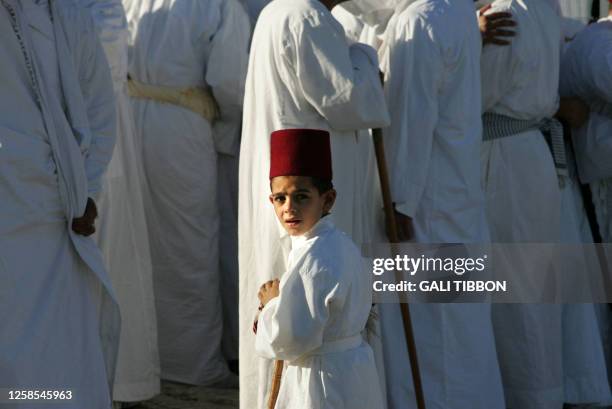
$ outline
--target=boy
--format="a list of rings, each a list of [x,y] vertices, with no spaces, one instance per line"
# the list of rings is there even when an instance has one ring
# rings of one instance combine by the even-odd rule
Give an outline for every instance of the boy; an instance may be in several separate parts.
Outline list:
[[[256,351],[265,358],[285,360],[288,364],[283,376],[276,408],[322,409],[326,408],[379,409],[383,404],[372,351],[359,333],[364,330],[372,302],[370,279],[364,267],[360,252],[345,234],[337,230],[327,217],[337,196],[332,184],[330,141],[328,132],[316,130],[294,129],[273,132],[271,136],[270,199],[280,224],[291,237],[292,247],[288,260],[286,273],[278,280],[270,281],[261,286],[258,296],[261,303],[256,335]]]

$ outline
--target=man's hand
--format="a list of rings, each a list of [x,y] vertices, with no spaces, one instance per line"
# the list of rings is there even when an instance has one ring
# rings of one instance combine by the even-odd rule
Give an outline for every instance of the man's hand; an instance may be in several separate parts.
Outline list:
[[[84,215],[78,218],[74,218],[72,222],[72,228],[75,233],[85,236],[89,236],[95,233],[95,220],[98,215],[97,208],[95,203],[92,198],[88,198],[88,199]]]
[[[400,242],[405,242],[414,239],[414,231],[412,222],[412,218],[405,215],[396,211],[395,212],[395,218],[397,229],[398,234],[398,238]]]
[[[516,26],[516,22],[512,19],[512,15],[507,12],[497,12],[486,15],[486,12],[491,9],[492,5],[490,4],[479,10],[478,16],[479,22],[479,26],[483,42],[483,46],[488,44],[503,45],[508,45],[511,43],[506,39],[515,36],[515,32],[507,29],[507,28]]]
[[[559,119],[563,121],[569,126],[573,128],[580,128],[588,120],[590,111],[588,105],[578,98],[572,97],[561,98],[559,110],[555,116]]]
[[[258,293],[258,297],[262,307],[266,307],[265,306],[268,302],[274,298],[278,297],[280,292],[279,287],[280,281],[277,279],[271,280],[262,285]]]

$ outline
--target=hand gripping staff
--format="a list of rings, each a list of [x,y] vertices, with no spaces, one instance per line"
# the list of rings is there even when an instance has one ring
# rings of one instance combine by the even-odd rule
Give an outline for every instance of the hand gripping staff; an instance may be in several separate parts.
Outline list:
[[[383,200],[386,224],[389,240],[391,244],[392,253],[395,255],[398,251],[397,245],[399,241],[397,227],[395,219],[395,212],[391,196],[389,177],[385,155],[383,139],[383,134],[381,129],[373,129],[372,131],[379,176]],[[405,292],[400,292],[400,306],[406,343],[409,356],[416,400],[418,409],[426,409],[418,361],[416,346],[411,318],[410,310]],[[396,277],[397,283],[401,281],[400,273],[396,270]]]

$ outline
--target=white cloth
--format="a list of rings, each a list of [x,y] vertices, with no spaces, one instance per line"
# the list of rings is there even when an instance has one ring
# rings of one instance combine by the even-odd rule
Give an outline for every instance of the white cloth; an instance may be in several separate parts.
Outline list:
[[[558,0],[563,16],[578,21],[584,25],[588,24],[591,17],[591,12],[593,0]]]
[[[563,57],[561,81],[561,91],[563,96],[578,96],[588,103],[599,101],[603,103],[612,104],[612,19],[604,19],[598,23],[591,25],[577,35],[575,39],[569,44]],[[580,179],[584,183],[589,183],[598,179],[612,177],[612,164],[609,159],[612,154],[612,118],[592,111],[587,124],[575,132],[573,140]]]
[[[561,81],[561,91],[563,95],[577,96],[590,103],[594,102],[612,104],[612,19],[607,18],[586,28],[569,44],[563,58]],[[600,231],[605,242],[612,242],[612,197],[610,185],[612,174],[612,163],[610,159],[612,152],[612,117],[592,111],[588,122],[582,127],[574,131],[573,141],[580,180],[584,183],[590,183]]]
[[[99,250],[92,239],[76,235],[71,229],[72,218],[83,215],[88,197],[97,193],[101,184],[101,177],[111,157],[114,141],[115,111],[111,80],[106,61],[87,11],[74,6],[71,1],[53,1],[50,8],[45,3],[37,4],[30,0],[5,0],[15,10],[23,41],[38,87],[33,87],[21,46],[14,33],[8,11],[0,3],[0,69],[3,80],[0,86],[0,193],[3,211],[0,220],[0,274],[4,284],[0,292],[0,315],[3,328],[0,343],[0,384],[9,389],[51,389],[72,391],[73,399],[62,403],[63,408],[109,409],[110,405],[119,326],[119,314]],[[32,403],[9,403],[6,408],[29,408]],[[40,408],[55,406],[39,403]],[[49,8],[54,19],[51,24]]]
[[[370,130],[359,130],[359,135],[361,150],[359,157],[364,158],[364,168],[368,170],[362,184],[365,188],[363,192],[363,202],[366,207],[372,209],[370,221],[372,225],[368,237],[364,237],[364,242],[377,243],[388,241],[383,231],[384,219],[381,191],[376,158],[373,144],[368,141],[372,138]],[[377,51],[383,42],[377,27],[383,24],[386,26],[387,21],[381,22],[369,20],[375,25],[366,24],[362,16],[353,14],[340,4],[332,10],[332,14],[344,28],[346,37],[349,42],[368,44]],[[384,400],[386,403],[386,384],[384,366],[384,359],[381,338],[380,320],[376,319],[368,322],[368,330],[365,334],[366,340],[373,350]],[[374,316],[379,316],[379,306],[375,306],[372,312]],[[386,16],[382,14],[381,19],[386,20]]]
[[[137,131],[136,140],[143,156],[145,172],[145,204],[153,257],[154,281],[162,378],[192,384],[206,385],[223,380],[230,375],[221,353],[222,319],[218,252],[219,218],[217,203],[217,158],[211,127],[206,119],[184,108],[154,101],[132,99]],[[249,21],[241,5],[234,0],[180,0],[124,0],[130,33],[129,46],[129,73],[135,80],[152,85],[177,87],[210,86],[220,107],[221,121],[236,122],[240,117],[249,38]],[[226,136],[234,138],[236,134],[229,132]]]
[[[334,182],[338,196],[331,218],[338,227],[359,243],[372,237],[375,210],[371,204],[376,197],[372,192],[374,183],[363,183],[372,177],[369,166],[363,166],[371,157],[364,152],[371,152],[371,139],[357,135],[356,130],[387,125],[389,119],[378,75],[378,64],[375,51],[363,44],[349,47],[341,26],[319,0],[275,0],[261,14],[254,32],[246,88],[239,179],[240,353],[241,407],[250,409],[254,407],[263,408],[269,384],[270,362],[254,356],[254,338],[251,329],[259,286],[264,282],[284,272],[289,239],[277,222],[269,201],[269,140],[271,132],[285,128],[308,128],[330,130],[331,136]]]
[[[488,237],[480,179],[479,159],[482,133],[480,101],[480,62],[481,40],[472,1],[422,0],[413,3],[390,21],[383,44],[382,63],[386,78],[387,102],[391,108],[392,124],[385,134],[393,197],[400,211],[412,217],[417,243],[463,243],[486,242]],[[482,304],[431,304],[427,305],[410,305],[427,408],[504,408],[504,401],[491,324],[490,306]],[[398,305],[384,304],[380,307],[389,409],[416,408],[408,358]]]
[[[127,23],[121,0],[79,0],[79,4],[90,10],[110,66],[117,103],[117,142],[98,201],[99,217],[96,238],[102,251],[119,303],[123,322],[115,380],[113,399],[117,401],[140,401],[149,399],[160,392],[158,346],[153,290],[151,256],[142,193],[142,162],[134,143],[134,129],[132,112],[125,89],[127,77]]]
[[[597,322],[596,307],[591,304],[563,305],[563,330],[564,378],[565,400],[569,403],[604,403],[610,401],[610,388],[608,380],[604,351],[602,343],[603,335]],[[600,77],[605,77],[606,69],[599,64],[594,64],[601,69],[594,73],[590,66],[596,56],[591,56],[589,61],[577,61],[576,58],[588,58],[587,49],[594,51],[600,56],[605,54],[601,47],[605,42],[600,40],[594,48],[590,43],[584,43],[584,37],[593,40],[592,33],[580,34],[581,40],[568,46],[567,50],[572,50],[562,56],[561,77],[560,81],[562,94],[573,94],[571,88],[584,89],[585,87],[575,86],[586,81],[591,84],[596,83],[602,79],[585,78],[586,70]],[[561,239],[563,243],[591,243],[593,238],[582,200],[579,182],[576,177],[572,177],[562,190]],[[580,279],[585,271],[594,272],[599,266],[585,265],[585,259],[575,259],[565,261],[563,274],[565,278]],[[571,131],[574,141],[579,144],[585,142],[576,138],[584,138],[591,125],[586,125],[583,129]],[[575,169],[575,158],[568,146],[569,162],[570,166]],[[593,188],[594,200],[597,196],[597,189]],[[580,74],[573,71],[580,67]]]
[[[592,304],[563,304],[562,309],[564,394],[566,403],[579,404],[597,403],[602,404],[609,402],[611,398],[601,332],[596,313],[596,307]],[[569,177],[561,191],[561,243],[570,244],[593,243],[593,237],[582,199],[579,182],[575,177]],[[570,253],[573,257],[565,257],[561,273],[565,283],[572,289],[571,280],[581,280],[586,273],[598,272],[600,267],[589,263],[585,253],[576,250]],[[568,147],[567,151],[570,166],[575,167],[572,152]]]
[[[561,37],[560,19],[555,9],[541,0],[504,0],[494,2],[491,12],[510,11],[519,28],[509,47],[488,46],[484,48],[482,58],[483,112],[492,112],[518,119],[537,121],[554,115],[558,106],[558,90]],[[482,153],[483,184],[486,193],[488,218],[492,241],[500,243],[554,243],[559,241],[561,197],[552,156],[542,134],[537,129],[484,143]],[[526,409],[559,409],[563,403],[563,384],[561,330],[561,307],[557,305],[512,305],[497,304],[492,307],[497,348],[508,407]],[[551,260],[544,254],[533,254],[527,251],[516,268],[525,268],[539,275],[548,268]]]
[[[383,405],[372,348],[362,339],[361,333],[365,327],[372,306],[371,276],[355,244],[343,233],[336,229],[326,218],[319,221],[311,231],[302,236],[291,237],[292,247],[288,257],[287,270],[280,278],[280,295],[268,303],[259,316],[255,350],[264,358],[285,360],[287,364],[283,376],[276,409],[294,409],[299,408],[320,409],[331,408],[380,409]]]

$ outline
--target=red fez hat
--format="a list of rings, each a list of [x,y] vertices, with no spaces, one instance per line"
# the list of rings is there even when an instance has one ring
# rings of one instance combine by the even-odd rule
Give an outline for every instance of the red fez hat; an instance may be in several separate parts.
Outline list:
[[[271,155],[270,166],[270,179],[279,176],[307,176],[325,180],[332,180],[332,169],[330,139],[329,131],[306,129],[289,129],[276,131],[271,134],[270,151]]]

